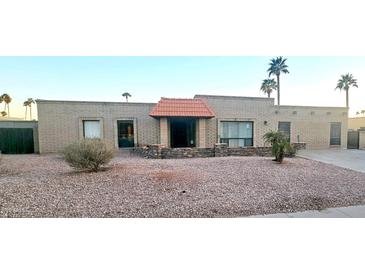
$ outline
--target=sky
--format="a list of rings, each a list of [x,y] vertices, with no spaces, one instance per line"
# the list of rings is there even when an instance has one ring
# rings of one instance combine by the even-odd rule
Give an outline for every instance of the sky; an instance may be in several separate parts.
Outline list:
[[[105,57],[0,57],[0,93],[8,93],[14,99],[10,106],[10,116],[22,118],[26,112],[23,103],[28,97],[39,99],[105,101],[123,101],[122,92],[128,92],[132,95],[129,102],[157,102],[161,97],[191,98],[196,94],[204,94],[261,97],[265,96],[260,90],[261,81],[268,77],[267,70],[271,56],[247,57]],[[350,116],[354,116],[356,112],[365,109],[365,57],[300,57],[288,56],[287,61],[290,73],[281,75],[281,105],[339,106],[345,106],[345,91],[334,90],[341,74],[352,73],[357,80],[359,88],[350,89]],[[33,118],[36,118],[36,111],[34,106]],[[1,110],[5,105],[0,105]],[[272,97],[276,98],[276,93]]]

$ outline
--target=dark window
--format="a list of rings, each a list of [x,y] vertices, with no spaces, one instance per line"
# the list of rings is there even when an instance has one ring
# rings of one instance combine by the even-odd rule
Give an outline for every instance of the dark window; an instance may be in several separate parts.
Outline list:
[[[134,125],[133,120],[120,120],[117,122],[118,128],[118,145],[121,149],[122,148],[134,147]]]
[[[337,122],[335,123],[331,123],[330,132],[330,145],[341,145],[341,123]]]
[[[278,130],[284,134],[287,138],[290,143],[291,131],[291,123],[289,122],[279,122],[278,126]]]
[[[253,146],[253,122],[242,122],[228,121],[224,121],[220,123],[220,142],[225,143],[230,147],[240,147]]]

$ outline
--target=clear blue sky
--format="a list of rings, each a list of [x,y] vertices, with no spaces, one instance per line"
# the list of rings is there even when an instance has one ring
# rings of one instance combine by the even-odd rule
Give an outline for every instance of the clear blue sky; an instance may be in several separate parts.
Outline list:
[[[266,57],[0,57],[0,93],[7,92],[14,98],[11,106],[12,116],[23,117],[24,109],[21,103],[28,97],[43,99],[85,100],[100,101],[119,101],[124,100],[121,96],[122,92],[127,91],[133,95],[130,101],[139,102],[157,102],[160,97],[191,97],[195,94],[210,94],[252,96],[264,96],[259,90],[261,81],[267,77],[268,62],[272,56]],[[291,74],[281,76],[281,104],[340,106],[345,104],[344,92],[334,91],[337,80],[340,75],[348,72],[353,73],[358,80],[359,88],[351,90],[350,99],[351,113],[365,108],[365,57],[288,57],[287,63]]]

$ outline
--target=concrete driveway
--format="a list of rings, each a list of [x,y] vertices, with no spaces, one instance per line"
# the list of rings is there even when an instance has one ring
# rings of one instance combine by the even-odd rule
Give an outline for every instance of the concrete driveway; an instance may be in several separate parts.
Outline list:
[[[302,150],[298,152],[298,156],[301,157],[318,161],[346,168],[365,173],[365,150],[361,150],[351,149],[350,150],[344,149],[329,149],[327,150]]]
[[[359,206],[355,206],[336,208],[330,208],[322,210],[312,210],[300,212],[290,213],[283,213],[263,215],[250,216],[250,218],[365,218],[365,208],[364,204]]]

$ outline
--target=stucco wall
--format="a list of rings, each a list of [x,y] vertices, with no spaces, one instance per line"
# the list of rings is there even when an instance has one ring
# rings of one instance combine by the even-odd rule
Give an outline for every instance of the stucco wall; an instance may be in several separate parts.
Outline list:
[[[82,138],[83,134],[81,125],[83,119],[100,119],[102,122],[102,132],[103,138],[108,146],[115,149],[117,144],[116,133],[116,121],[120,119],[129,119],[135,121],[136,127],[135,134],[137,134],[137,145],[154,144],[159,143],[159,121],[153,118],[148,115],[154,104],[142,103],[125,103],[103,102],[87,102],[65,101],[57,101],[37,100],[40,153],[59,152],[67,145]]]
[[[355,118],[349,118],[348,121],[348,129],[357,130],[361,128],[361,127],[365,128],[365,117],[357,117]]]
[[[297,142],[299,137],[299,142],[306,142],[308,149],[330,148],[330,122],[341,122],[341,147],[346,148],[347,144],[347,108],[338,107],[281,106],[279,107],[274,105],[274,99],[265,98],[243,97],[212,96],[196,95],[195,98],[204,98],[215,113],[216,117],[207,120],[207,128],[206,139],[207,147],[213,147],[215,143],[219,142],[220,137],[218,130],[220,121],[254,121],[254,146],[264,146],[263,135],[270,130],[278,130],[278,121],[291,122],[291,142]]]

